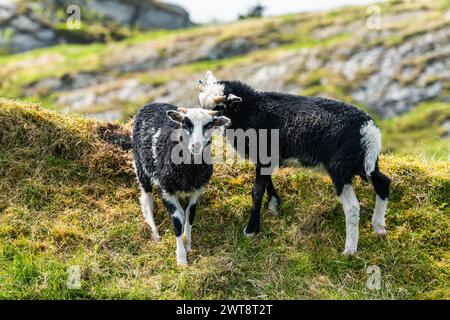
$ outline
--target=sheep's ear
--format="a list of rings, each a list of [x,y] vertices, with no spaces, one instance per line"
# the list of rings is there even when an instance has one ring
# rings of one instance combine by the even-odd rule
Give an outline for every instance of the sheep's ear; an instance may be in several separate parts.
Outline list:
[[[185,116],[184,114],[174,110],[170,110],[166,112],[167,116],[173,121],[177,123],[181,123],[183,120]]]
[[[208,84],[211,84],[217,82],[217,79],[216,79],[211,71],[207,71],[206,74],[206,79]]]
[[[214,117],[213,120],[213,126],[218,127],[222,126],[229,127],[231,124],[231,120],[228,118],[224,116],[219,116],[221,117]]]
[[[233,94],[229,94],[227,98],[227,101],[233,103],[238,103],[242,102],[242,98],[239,97]]]

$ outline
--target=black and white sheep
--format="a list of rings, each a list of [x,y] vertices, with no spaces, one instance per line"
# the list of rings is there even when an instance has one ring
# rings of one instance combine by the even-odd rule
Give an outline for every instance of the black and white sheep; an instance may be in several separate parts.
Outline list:
[[[381,238],[386,237],[385,215],[390,184],[390,179],[380,172],[378,166],[378,157],[381,150],[381,135],[372,118],[366,113],[351,105],[335,100],[319,97],[305,97],[273,92],[260,92],[239,81],[218,81],[210,71],[206,73],[206,83],[200,82],[199,100],[203,108],[211,110],[219,110],[233,122],[229,129],[277,129],[279,136],[279,165],[286,165],[291,159],[305,166],[323,165],[331,177],[336,193],[340,197],[345,214],[346,228],[346,237],[344,254],[356,253],[359,234],[359,217],[360,207],[352,186],[352,179],[358,175],[373,185],[376,195],[376,205],[372,220],[374,231]],[[253,206],[245,234],[251,236],[260,230],[260,211],[263,194],[267,190],[269,208],[274,209],[279,205],[280,201],[272,182],[271,175],[262,175],[261,170],[265,166],[256,160],[256,177],[253,189]]]
[[[191,250],[191,230],[195,215],[197,203],[212,175],[213,169],[212,163],[204,160],[211,152],[211,141],[212,129],[215,127],[228,125],[230,121],[227,117],[214,117],[214,111],[209,111],[199,108],[188,109],[176,107],[172,105],[159,103],[153,103],[143,107],[137,114],[134,121],[132,142],[135,168],[137,177],[141,190],[140,204],[144,217],[150,228],[154,239],[158,241],[159,236],[153,213],[153,203],[152,186],[158,187],[162,200],[170,215],[177,242],[176,256],[178,264],[187,264],[186,250]],[[185,211],[180,204],[179,198],[188,198],[188,203]],[[180,160],[179,156],[185,150],[189,161]],[[182,238],[183,228],[186,241],[186,249]]]

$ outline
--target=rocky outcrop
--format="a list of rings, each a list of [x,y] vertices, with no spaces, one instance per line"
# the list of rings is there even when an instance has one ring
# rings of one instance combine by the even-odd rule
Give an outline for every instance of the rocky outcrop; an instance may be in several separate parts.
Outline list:
[[[61,43],[85,43],[99,41],[104,41],[104,34],[97,35],[83,30],[75,31],[62,27],[64,23],[56,12],[60,12],[64,17],[68,5],[79,5],[81,9],[81,22],[87,24],[91,23],[90,19],[97,23],[103,24],[106,30],[111,23],[142,30],[155,29],[173,29],[191,26],[193,25],[189,18],[189,14],[182,8],[178,6],[165,4],[156,1],[114,0],[47,0],[40,3],[31,3],[15,0],[1,0],[0,5],[0,50],[8,52],[21,52],[36,48],[46,47]],[[114,34],[113,37],[121,37]]]
[[[11,52],[17,52],[26,51],[35,48],[51,46],[61,41],[56,34],[51,25],[47,23],[41,18],[34,14],[31,9],[23,8],[19,8],[17,2],[10,0],[5,0],[0,3],[0,50]]]
[[[193,25],[189,18],[188,12],[179,6],[166,4],[157,1],[143,0],[95,0],[87,1],[79,0],[87,9],[101,16],[105,19],[110,20],[132,27],[136,27],[142,30],[157,29],[174,29],[192,26]],[[68,3],[73,4],[78,1],[69,1]]]
[[[357,81],[357,73],[369,69],[368,73],[360,83],[355,84],[356,89],[351,92],[353,98],[385,118],[408,111],[420,102],[436,98],[443,92],[444,85],[450,81],[450,29],[446,27],[426,34],[411,38],[400,45],[389,48],[379,47],[363,49],[352,53],[344,61],[334,60],[328,63],[327,67],[332,70],[343,73],[347,81]]]

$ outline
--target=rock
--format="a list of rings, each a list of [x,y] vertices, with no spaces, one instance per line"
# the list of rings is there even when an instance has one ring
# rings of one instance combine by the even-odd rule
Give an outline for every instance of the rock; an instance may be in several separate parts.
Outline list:
[[[162,6],[155,6],[153,7],[148,4],[147,5],[143,5],[137,9],[137,19],[131,23],[144,30],[160,28],[175,29],[188,27],[194,24],[190,21],[188,12],[182,8],[178,6],[165,4]]]
[[[33,32],[33,33],[40,28],[40,24],[34,21],[28,16],[23,15],[15,18],[10,24],[10,26],[18,31],[23,32]]]
[[[60,41],[49,25],[45,21],[34,15],[32,11],[28,9],[19,9],[18,3],[14,2],[0,4],[0,48],[10,52],[20,52],[30,50],[36,48],[45,47],[57,44]]]
[[[135,13],[135,7],[131,6],[126,3],[122,3],[119,1],[107,1],[107,2],[100,0],[95,0],[87,3],[87,7],[88,9],[97,13],[101,15],[105,18],[115,21],[121,24],[130,25],[132,20]]]
[[[116,105],[121,106],[125,102],[133,102],[141,100],[148,96],[148,92],[152,90],[152,86],[147,84],[143,84],[134,79],[130,79],[126,80],[119,80],[107,81],[76,90],[61,91],[57,103],[59,105],[66,106],[66,110],[86,111],[93,106],[111,106]]]
[[[108,27],[111,22],[134,28],[139,28],[143,30],[154,29],[172,29],[188,27],[194,25],[189,19],[189,14],[179,6],[165,4],[151,1],[123,0],[50,0],[40,3],[28,3],[24,1],[18,2],[10,0],[3,0],[0,4],[0,50],[14,53],[64,43],[83,43],[102,40],[106,37],[81,34],[76,36],[71,30],[59,29],[49,22],[61,24],[65,22],[65,18],[56,18],[55,8],[65,9],[70,5],[77,5],[83,8],[83,12],[90,12],[87,16],[82,15],[82,22],[86,24],[92,23],[83,19],[90,16],[102,17],[101,23]]]
[[[374,70],[358,87],[352,94],[353,99],[364,104],[384,118],[390,117],[410,110],[421,101],[432,99],[438,97],[444,88],[444,81],[448,81],[450,66],[450,45],[448,41],[450,34],[450,29],[444,28],[436,32],[415,37],[399,46],[387,49],[377,49],[363,50],[359,53],[353,55],[345,62],[335,62],[334,70],[342,72],[350,80],[358,69],[370,67]],[[421,72],[417,77],[416,72]]]
[[[28,86],[25,90],[26,95],[30,96],[37,95],[42,95],[49,94],[52,92],[67,91],[80,89],[86,87],[95,85],[100,83],[104,83],[112,80],[112,77],[98,74],[93,72],[83,72],[85,73],[71,74],[66,74],[60,77],[52,77],[43,79],[33,83]]]
[[[103,18],[107,22],[111,21],[131,27],[137,27],[142,30],[159,29],[174,29],[194,26],[189,17],[189,13],[181,7],[176,5],[168,4],[157,1],[125,0],[53,0],[59,6],[78,5],[87,11]]]

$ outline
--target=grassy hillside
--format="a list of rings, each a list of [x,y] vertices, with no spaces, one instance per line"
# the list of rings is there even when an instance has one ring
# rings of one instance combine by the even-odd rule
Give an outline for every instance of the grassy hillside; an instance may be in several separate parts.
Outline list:
[[[437,102],[424,102],[412,111],[400,116],[378,122],[382,130],[384,153],[415,156],[417,158],[424,159],[450,161],[450,108],[449,103]]]
[[[160,244],[152,242],[138,205],[138,191],[130,165],[130,155],[109,142],[115,133],[125,134],[128,128],[73,116],[68,117],[31,105],[3,99],[0,103],[0,235],[0,298],[146,298],[157,299],[180,298],[272,298],[276,299],[323,298],[351,299],[396,298],[450,298],[448,285],[450,278],[449,230],[450,216],[450,169],[448,162],[418,161],[411,157],[385,156],[381,158],[381,167],[393,179],[392,194],[387,214],[388,240],[382,243],[375,236],[370,226],[370,219],[374,204],[374,195],[369,186],[357,179],[355,188],[362,207],[359,253],[351,258],[341,255],[344,243],[344,215],[328,178],[318,172],[300,169],[280,169],[273,178],[283,200],[279,218],[264,210],[262,234],[253,240],[243,237],[243,228],[251,203],[251,186],[253,171],[252,165],[216,166],[214,177],[199,207],[198,217],[193,230],[193,253],[189,255],[191,267],[177,268],[174,254],[175,244],[168,218],[158,197],[156,201],[156,217],[162,237]],[[379,266],[382,274],[382,289],[374,292],[366,288],[367,268],[370,264]],[[68,266],[81,266],[82,289],[68,289],[66,285]],[[410,124],[402,120],[403,128],[393,123],[390,130],[407,130]]]

